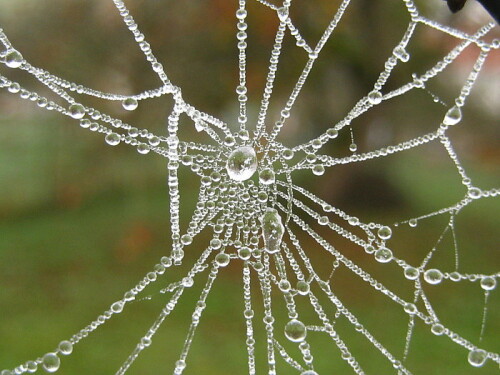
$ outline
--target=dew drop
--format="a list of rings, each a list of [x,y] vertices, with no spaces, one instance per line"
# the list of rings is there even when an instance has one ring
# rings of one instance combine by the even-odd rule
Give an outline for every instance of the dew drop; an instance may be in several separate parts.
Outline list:
[[[270,185],[274,183],[275,181],[275,174],[273,170],[269,168],[264,168],[259,174],[259,182],[264,185]]]
[[[257,157],[255,151],[252,147],[246,146],[242,146],[233,151],[229,156],[227,160],[226,167],[229,176],[232,180],[239,181],[243,181],[249,179],[255,172],[257,168]]]
[[[411,219],[408,221],[408,225],[413,228],[417,226],[418,222],[417,219]]]
[[[262,228],[262,233],[267,253],[274,253],[280,251],[280,246],[284,232],[284,227],[281,218],[276,209],[271,208],[267,208],[266,212],[262,216],[260,219]]]
[[[291,160],[294,156],[294,151],[289,149],[286,149],[282,151],[282,157],[286,160]]]
[[[376,260],[381,263],[386,263],[390,262],[393,258],[393,256],[392,251],[384,247],[382,247],[377,250],[374,255]]]
[[[251,254],[251,250],[247,247],[243,247],[238,250],[238,254],[239,258],[243,260],[247,260],[250,258]]]
[[[23,56],[17,51],[15,50],[11,50],[5,57],[5,62],[8,67],[13,68],[19,68],[22,64],[24,60]]]
[[[392,231],[390,227],[386,226],[380,227],[377,233],[379,238],[383,239],[381,240],[386,240],[390,239],[392,235]]]
[[[485,276],[483,277],[482,277],[480,282],[481,288],[487,291],[489,291],[495,289],[496,285],[496,279],[493,277],[489,276]]]
[[[357,145],[358,144],[353,143],[351,145],[350,143],[349,150],[352,152],[356,152],[358,148]]]
[[[69,113],[72,118],[77,119],[81,119],[84,117],[85,113],[85,109],[83,105],[76,103],[69,106]]]
[[[437,269],[428,269],[424,274],[424,280],[428,283],[434,285],[438,284],[442,281],[443,277],[443,275],[441,271]]]
[[[333,128],[329,128],[326,132],[327,136],[331,139],[333,139],[337,137],[338,136],[338,132],[337,130]]]
[[[323,165],[315,165],[312,170],[313,174],[319,176],[324,174],[325,173],[325,169]]]
[[[182,236],[180,240],[182,244],[186,246],[187,245],[191,244],[193,240],[192,236],[188,234],[186,234]]]
[[[462,113],[460,107],[459,107],[455,105],[447,111],[443,120],[443,124],[446,125],[454,125],[461,121],[462,117]]]
[[[60,360],[58,356],[54,353],[48,353],[43,356],[42,361],[42,365],[44,370],[51,373],[55,372],[59,369],[60,365]]]
[[[131,111],[135,110],[138,106],[138,102],[136,99],[132,98],[127,98],[122,101],[122,105],[125,110]]]
[[[469,189],[467,194],[468,194],[469,197],[473,199],[477,199],[481,198],[482,194],[482,192],[479,188],[473,187]]]
[[[296,288],[298,293],[302,295],[306,295],[309,293],[310,289],[310,287],[308,283],[302,280],[301,280],[297,282]]]
[[[238,9],[236,13],[236,17],[240,20],[241,20],[245,19],[247,15],[247,11],[244,9]]]
[[[285,332],[285,335],[290,341],[295,342],[300,342],[304,341],[307,335],[307,330],[304,324],[300,321],[296,319],[292,319],[286,324],[284,332]]]
[[[289,281],[282,279],[284,280],[280,280],[280,282],[278,284],[279,289],[283,292],[287,292],[291,289],[291,285]]]
[[[112,146],[115,146],[119,144],[121,140],[119,134],[113,132],[108,134],[107,134],[105,138],[106,143]]]
[[[150,151],[150,146],[144,143],[140,143],[137,147],[137,151],[141,154],[148,154]]]
[[[66,340],[60,342],[58,348],[61,354],[66,355],[68,355],[72,353],[73,349],[73,345],[70,341]]]
[[[185,287],[188,288],[193,286],[194,285],[194,281],[192,277],[185,277],[181,280],[181,284]]]
[[[435,335],[439,336],[443,334],[445,329],[443,325],[439,323],[434,323],[431,328],[431,332]]]
[[[404,276],[409,280],[415,280],[419,277],[420,271],[416,268],[409,266],[410,267],[406,267],[404,271]]]
[[[374,90],[368,94],[368,100],[370,104],[375,105],[380,104],[382,100],[382,95],[379,90]]]
[[[111,306],[111,311],[114,313],[121,313],[123,310],[124,305],[123,301],[116,301],[118,302],[114,302]]]
[[[417,308],[416,308],[415,304],[411,303],[406,303],[404,307],[404,311],[408,314],[412,315],[416,313],[417,312]]]
[[[34,361],[28,361],[25,365],[26,368],[29,373],[33,373],[37,371],[38,367],[38,364]]]
[[[288,18],[289,14],[289,8],[284,6],[285,7],[279,7],[277,11],[279,19],[281,22],[285,22]]]
[[[487,354],[484,350],[478,349],[469,352],[468,356],[468,360],[469,364],[475,367],[479,367],[483,366],[487,358]]]
[[[229,264],[230,260],[230,258],[228,254],[224,253],[220,253],[215,257],[215,261],[219,267],[225,267]]]

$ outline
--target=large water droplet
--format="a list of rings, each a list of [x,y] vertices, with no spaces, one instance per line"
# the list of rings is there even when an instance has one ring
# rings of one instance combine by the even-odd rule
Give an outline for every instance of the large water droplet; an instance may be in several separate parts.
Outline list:
[[[270,253],[274,253],[280,251],[280,246],[284,232],[284,227],[281,218],[276,209],[267,208],[266,212],[260,219],[262,226],[262,231],[266,250]]]
[[[471,365],[475,367],[479,367],[483,366],[487,358],[487,354],[484,350],[478,349],[469,352],[468,357],[468,361]]]
[[[106,135],[105,139],[106,143],[107,143],[112,146],[115,146],[119,144],[121,139],[119,135],[119,134],[113,132],[107,135]]]
[[[493,277],[489,276],[485,276],[483,277],[482,278],[480,283],[481,287],[481,288],[487,291],[495,289],[496,285],[496,279]]]
[[[127,98],[122,101],[122,105],[125,110],[131,111],[135,110],[138,106],[138,102],[136,99],[132,98]]]
[[[242,146],[233,151],[229,156],[227,160],[226,167],[228,174],[230,178],[236,181],[243,181],[249,179],[255,172],[257,168],[257,157],[255,151],[252,147],[246,146]]]
[[[66,340],[60,342],[58,348],[61,354],[66,355],[68,355],[72,353],[73,349],[73,345],[70,341]]]
[[[299,342],[304,341],[307,335],[307,330],[304,324],[300,321],[296,319],[293,319],[286,324],[284,332],[285,332],[285,336],[291,341],[295,342]]]
[[[386,263],[390,262],[393,258],[393,256],[392,251],[384,247],[382,247],[375,252],[375,256],[374,254],[376,260],[381,263]]]
[[[228,265],[230,261],[230,257],[228,254],[224,253],[220,253],[216,255],[215,260],[215,261],[219,267],[224,267]]]
[[[281,7],[277,9],[278,16],[281,22],[283,22],[287,20],[289,15],[289,8],[284,6],[285,7]]]
[[[43,356],[42,361],[42,365],[45,371],[52,373],[57,371],[59,369],[60,365],[60,360],[58,356],[54,353],[48,353]]]
[[[411,280],[415,280],[419,277],[420,271],[416,268],[409,266],[407,267],[406,267],[404,271],[404,275],[407,279]]]
[[[308,283],[302,280],[301,280],[297,282],[296,288],[298,293],[302,295],[306,295],[309,293],[310,289],[310,287]]]
[[[386,226],[382,226],[378,231],[377,233],[379,237],[380,238],[384,240],[390,239],[392,235],[392,231],[390,227]]]
[[[22,64],[24,60],[22,55],[17,51],[13,50],[8,53],[5,57],[5,62],[8,67],[13,68],[19,68]]]
[[[443,277],[443,275],[441,271],[437,269],[428,269],[424,274],[424,280],[428,283],[434,285],[438,284],[442,281]]]
[[[443,120],[443,124],[446,125],[454,125],[461,121],[462,117],[462,113],[460,107],[459,107],[455,105],[456,106],[454,106],[448,110]]]
[[[370,104],[376,105],[381,103],[382,99],[382,93],[381,95],[380,91],[374,90],[368,94],[368,100]]]
[[[82,104],[74,103],[76,104],[72,104],[69,108],[69,115],[75,119],[80,119],[84,117],[85,113],[85,109]]]

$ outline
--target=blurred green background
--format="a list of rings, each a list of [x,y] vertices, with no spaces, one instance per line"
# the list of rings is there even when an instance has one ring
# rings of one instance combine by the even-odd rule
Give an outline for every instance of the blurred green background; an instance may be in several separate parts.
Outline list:
[[[169,252],[168,190],[166,186],[165,160],[157,155],[142,156],[126,145],[107,147],[101,136],[80,128],[77,123],[1,91],[0,104],[0,368],[11,368],[45,353],[96,318]],[[132,94],[160,85],[109,0],[58,1],[0,0],[0,25],[29,62],[76,83],[104,91]],[[237,2],[224,0],[184,1],[129,1],[131,11],[172,81],[181,87],[187,102],[232,124],[236,124],[237,55],[234,14]],[[315,136],[342,119],[358,99],[370,91],[386,59],[403,34],[409,19],[401,2],[360,0],[354,2],[319,58],[280,139],[291,146]],[[452,163],[440,145],[433,143],[408,152],[367,162],[333,168],[312,184],[310,172],[296,175],[295,182],[312,190],[328,202],[363,220],[391,224],[453,204],[466,194]],[[471,47],[424,90],[415,91],[379,106],[353,122],[354,137],[361,153],[432,131],[442,118],[446,107],[433,101],[431,93],[450,106],[471,69],[479,49]],[[186,374],[226,374],[247,372],[240,263],[234,261],[216,280],[190,354]],[[464,122],[449,133],[461,161],[476,185],[485,188],[499,186],[499,51],[492,53],[464,109]],[[152,289],[153,299],[136,302],[75,347],[74,355],[62,359],[60,374],[108,374],[116,372],[168,299]],[[402,357],[408,315],[341,267],[332,278],[332,289],[394,356]],[[498,272],[498,199],[483,199],[469,206],[455,219],[461,272],[488,273]],[[443,323],[478,346],[484,297],[478,283],[444,281],[442,285],[425,289]],[[181,349],[193,309],[206,276],[202,274],[131,369],[132,374],[170,373]],[[492,362],[477,370],[467,365],[467,352],[443,337],[435,337],[418,321],[406,366],[416,374],[493,374],[499,369]],[[252,0],[248,3],[249,41],[248,76],[250,125],[255,121],[277,23],[276,14]],[[419,26],[408,48],[413,59],[395,69],[385,91],[411,81],[411,72],[423,73],[455,46],[458,40]],[[416,265],[434,245],[449,220],[447,216],[423,221],[414,229],[402,224],[389,243],[396,255]],[[84,97],[82,101],[138,127],[165,134],[165,121],[173,102],[165,97],[144,102],[131,114],[119,104]],[[328,23],[340,1],[295,1],[290,16],[312,46]],[[287,34],[269,118],[275,120],[307,58]],[[407,301],[412,298],[411,284],[403,279],[397,266],[373,264],[372,258],[334,236],[330,242]],[[490,19],[477,3],[469,2],[463,11],[453,17],[441,0],[418,1],[423,14],[471,33]],[[393,373],[386,359],[344,320],[339,319],[337,329],[368,374]],[[351,372],[330,340],[321,334],[309,334],[319,374],[347,374]],[[489,297],[486,332],[480,347],[499,353],[499,297],[495,290]],[[194,206],[199,183],[189,171],[181,172],[184,229]],[[454,268],[453,239],[445,237],[430,265],[451,272]],[[324,258],[312,241],[302,237],[322,276],[331,272],[331,257]],[[350,134],[346,129],[325,152],[335,156],[349,155]],[[49,94],[24,74],[1,67],[0,73],[40,93]],[[180,277],[187,267],[172,270],[155,284],[157,290]],[[188,248],[187,261],[195,259],[207,241],[203,238]],[[180,132],[181,139],[189,140],[196,135],[191,123],[186,122]],[[297,300],[304,321],[313,321],[308,302]],[[265,349],[258,346],[258,373],[265,373]],[[278,358],[278,374],[296,374]],[[257,338],[262,338],[261,314],[256,316]],[[278,317],[284,314],[281,301],[276,303]],[[256,312],[261,300],[255,295]],[[277,322],[278,338],[283,336]]]

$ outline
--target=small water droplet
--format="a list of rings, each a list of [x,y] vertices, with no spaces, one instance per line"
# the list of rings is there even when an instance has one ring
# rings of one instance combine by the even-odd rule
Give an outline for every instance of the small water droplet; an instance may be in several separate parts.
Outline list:
[[[376,90],[374,90],[368,94],[368,100],[370,104],[375,105],[380,104],[382,100],[382,95],[380,91]]]
[[[194,281],[193,278],[188,276],[189,277],[184,277],[181,282],[182,285],[187,288],[192,287],[194,285]]]
[[[438,284],[442,281],[443,277],[443,275],[441,271],[437,269],[428,269],[424,274],[424,280],[428,283],[434,285]]]
[[[473,199],[477,199],[481,198],[482,194],[482,192],[479,188],[473,187],[469,189],[467,194],[468,194],[469,197]]]
[[[291,285],[289,281],[287,280],[280,280],[280,282],[278,284],[279,289],[283,292],[287,292],[291,289]]]
[[[357,144],[353,143],[351,145],[350,143],[349,150],[352,152],[356,152],[358,148]]]
[[[224,253],[220,253],[216,255],[215,260],[215,261],[219,267],[225,267],[229,264],[230,260],[230,256],[228,254]]]
[[[56,372],[59,369],[60,365],[60,360],[58,356],[54,353],[48,353],[43,356],[42,361],[42,366],[44,370],[50,373]]]
[[[374,255],[376,260],[381,263],[386,263],[390,262],[393,258],[393,256],[392,251],[384,247],[382,247],[377,250]]]
[[[73,345],[70,341],[66,340],[60,342],[58,348],[61,354],[66,355],[68,355],[72,353],[73,349]]]
[[[386,226],[384,226],[378,229],[377,235],[383,240],[387,240],[390,239],[392,235],[392,231],[390,227]]]
[[[150,146],[144,143],[140,143],[137,147],[137,151],[141,154],[148,154],[150,151]]]
[[[279,252],[281,243],[284,232],[284,227],[281,218],[276,209],[268,208],[264,214],[260,219],[262,228],[262,233],[264,240],[265,247],[267,252],[272,253]]]
[[[312,170],[313,174],[319,176],[324,174],[325,173],[325,169],[323,165],[315,165]]]
[[[285,160],[291,160],[294,156],[294,151],[293,151],[289,149],[286,149],[282,151],[282,155]]]
[[[416,313],[417,311],[417,310],[416,306],[412,303],[406,303],[404,307],[404,311],[408,314],[412,315]]]
[[[290,341],[295,342],[300,342],[304,341],[307,335],[307,330],[304,324],[300,321],[296,319],[292,319],[286,324],[284,332],[285,332],[285,335]]]
[[[475,367],[479,367],[483,366],[486,361],[487,357],[487,353],[484,350],[478,349],[469,352],[468,357],[468,363]]]
[[[191,244],[193,240],[192,236],[188,234],[182,235],[180,240],[182,244],[186,246],[187,245]]]
[[[310,287],[308,283],[302,280],[301,280],[297,282],[296,288],[298,293],[302,295],[306,295],[309,293],[310,289]]]
[[[84,117],[85,113],[85,109],[83,105],[76,103],[69,106],[69,113],[72,118],[77,119],[81,119]]]
[[[487,291],[489,291],[495,289],[497,283],[495,278],[490,276],[486,276],[482,277],[480,282],[481,288]]]
[[[274,183],[275,181],[275,174],[273,170],[269,168],[266,168],[259,172],[259,182],[264,185],[270,185]]]
[[[445,329],[443,325],[439,323],[434,323],[431,328],[431,332],[435,335],[439,336],[443,334]]]
[[[27,361],[25,365],[26,368],[29,373],[33,373],[37,371],[38,367],[38,364],[34,361]]]
[[[11,50],[13,51],[8,52],[6,56],[5,57],[5,62],[8,67],[13,68],[18,68],[23,64],[24,60],[23,56],[17,51],[15,50]]]
[[[226,167],[229,176],[232,180],[239,181],[243,181],[249,179],[255,172],[257,168],[257,157],[255,151],[252,147],[246,146],[242,146],[233,151],[229,156],[227,160]]]
[[[285,6],[277,9],[278,16],[280,21],[283,22],[284,22],[288,19],[289,13],[289,8]]]
[[[247,247],[243,247],[238,250],[238,254],[239,258],[243,260],[247,260],[250,258],[251,254],[251,250]]]
[[[406,267],[404,271],[404,275],[407,279],[411,280],[415,280],[419,277],[420,271],[416,268],[409,266],[410,267]]]
[[[417,219],[411,219],[408,221],[408,225],[413,228],[417,226],[418,224],[418,223]]]
[[[326,132],[327,136],[331,139],[333,139],[337,137],[338,136],[338,132],[337,130],[333,128],[329,128]]]
[[[114,302],[111,306],[111,311],[114,313],[121,313],[123,311],[124,303],[123,301],[116,301],[118,302]]]
[[[247,15],[247,11],[244,9],[238,9],[236,13],[236,17],[240,20],[241,20],[245,19]]]
[[[119,144],[121,140],[119,134],[113,132],[106,135],[105,139],[106,143],[112,146],[115,146]]]
[[[454,125],[461,121],[462,117],[462,113],[460,107],[459,107],[455,105],[447,111],[443,120],[443,124],[446,125]]]
[[[125,110],[131,111],[135,110],[138,106],[138,102],[136,99],[132,98],[127,98],[122,101],[122,105]]]
[[[318,373],[313,370],[307,370],[303,372],[299,375],[318,375]]]

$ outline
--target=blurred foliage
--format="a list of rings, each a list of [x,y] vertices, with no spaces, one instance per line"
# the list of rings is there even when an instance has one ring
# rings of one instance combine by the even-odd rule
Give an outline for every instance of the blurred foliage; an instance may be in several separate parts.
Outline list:
[[[105,145],[100,135],[90,134],[68,119],[40,109],[5,92],[0,92],[0,337],[0,368],[10,367],[45,352],[89,322],[137,281],[168,250],[169,238],[165,160],[155,155],[141,156],[123,144],[113,149]],[[29,62],[74,82],[104,91],[132,94],[160,85],[109,0],[57,0],[50,1],[0,0],[0,25]],[[130,9],[171,80],[182,88],[187,102],[230,123],[236,123],[237,57],[234,14],[237,3],[225,0],[189,1],[161,1],[139,0],[129,3]],[[401,2],[360,0],[354,2],[331,40],[325,46],[281,137],[289,146],[310,138],[342,119],[357,100],[369,92],[386,59],[406,28],[409,18]],[[310,185],[310,173],[297,174],[296,180],[336,206],[360,218],[389,224],[428,212],[455,202],[465,193],[451,160],[437,144],[431,144],[397,155],[363,163],[336,167]],[[245,360],[240,268],[234,265],[217,280],[188,362],[188,373],[216,374],[242,372]],[[464,124],[450,133],[463,164],[480,187],[498,186],[499,55],[497,50],[485,67],[465,110]],[[61,374],[110,374],[119,367],[166,300],[164,295],[155,294],[153,299],[135,303],[129,312],[108,323],[80,344],[70,359],[63,359]],[[392,144],[433,130],[446,109],[426,91],[415,91],[379,106],[353,122],[354,137],[361,152]],[[341,271],[333,278],[333,290],[398,357],[403,352],[407,316],[346,272]],[[496,230],[499,224],[498,203],[487,201],[467,208],[456,220],[462,271],[495,272]],[[276,14],[254,1],[249,1],[248,74],[250,125],[255,121],[277,23]],[[164,368],[170,371],[182,344],[198,288],[192,289],[130,373],[153,374]],[[469,371],[464,350],[432,335],[418,323],[407,362],[416,374],[455,374]],[[478,339],[482,310],[481,292],[478,285],[449,285],[429,293],[442,309],[443,319],[474,343]],[[458,41],[419,26],[408,49],[413,59],[395,69],[386,89],[391,89],[411,80],[411,73],[427,70]],[[119,104],[83,97],[83,102],[137,126],[162,134],[173,102],[165,97],[142,103],[132,114],[123,110]],[[430,250],[448,221],[442,217],[423,222],[415,231],[402,227],[392,244],[403,258],[417,262]],[[314,45],[341,1],[296,1],[290,16],[305,38]],[[271,108],[269,124],[276,118],[307,58],[287,35]],[[479,49],[471,47],[428,88],[449,106],[472,66]],[[471,32],[488,18],[472,3],[452,19],[443,1],[419,1],[424,13]],[[345,321],[338,328],[368,373],[387,373],[391,370],[374,347],[359,339]],[[320,374],[349,373],[333,345],[312,340]],[[411,289],[395,276],[397,270],[383,271],[358,251],[350,257],[400,294],[410,298]],[[484,347],[499,351],[494,332],[499,332],[499,297],[494,292],[490,299]],[[192,211],[197,189],[189,172],[181,173],[184,222]],[[325,151],[332,155],[347,155],[351,137],[346,130]],[[453,266],[452,243],[447,239],[435,260],[451,270]],[[1,71],[27,87],[50,96],[44,88],[36,85],[22,72]],[[179,135],[187,140],[198,135],[187,121]],[[310,255],[327,274],[331,264],[322,264],[322,255]],[[334,246],[348,252],[354,247],[335,238]],[[474,373],[493,373],[491,363]],[[198,243],[187,257],[192,260],[200,250]],[[175,276],[166,276],[162,286]]]

